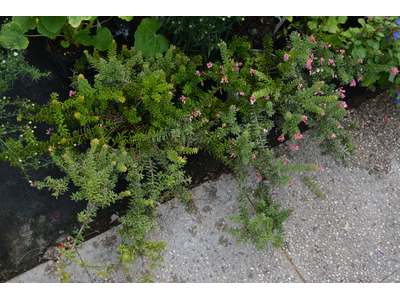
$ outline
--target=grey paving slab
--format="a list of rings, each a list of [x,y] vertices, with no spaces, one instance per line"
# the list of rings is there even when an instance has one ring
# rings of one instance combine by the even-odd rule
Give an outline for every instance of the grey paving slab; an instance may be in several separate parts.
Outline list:
[[[348,127],[355,121],[359,129],[351,132],[358,152],[351,160],[353,166],[349,168],[327,156],[321,156],[315,142],[308,140],[308,136],[298,141],[299,151],[291,151],[287,142],[274,149],[277,159],[288,158],[291,163],[315,163],[325,171],[293,173],[294,184],[288,187],[273,187],[272,192],[275,202],[280,202],[284,208],[296,207],[291,217],[284,224],[286,232],[285,243],[281,249],[270,248],[265,252],[257,252],[251,244],[236,244],[235,239],[224,231],[232,224],[225,216],[237,214],[238,206],[237,200],[238,194],[232,175],[223,175],[216,181],[209,181],[191,190],[198,213],[184,203],[171,201],[160,207],[158,216],[159,232],[149,234],[149,238],[167,241],[168,247],[164,254],[164,264],[167,269],[158,268],[155,274],[161,282],[354,282],[400,282],[400,159],[399,134],[400,114],[390,105],[382,104],[386,109],[376,111],[380,103],[389,103],[391,99],[384,95],[367,105],[361,107],[343,119],[343,126]],[[116,261],[117,249],[120,240],[116,232],[117,227],[84,243],[79,252],[83,260]],[[71,282],[139,282],[141,275],[147,272],[139,259],[132,264],[132,271],[126,278],[119,269],[111,279],[94,276],[89,277],[83,269],[69,265],[66,270],[72,274]],[[10,282],[58,282],[54,262],[47,262],[11,280]],[[326,198],[322,199],[312,192],[302,179],[307,174],[323,191]],[[248,189],[251,194],[257,183],[254,170],[249,167]],[[377,168],[379,173],[370,175],[366,169]],[[390,121],[383,120],[386,115]]]

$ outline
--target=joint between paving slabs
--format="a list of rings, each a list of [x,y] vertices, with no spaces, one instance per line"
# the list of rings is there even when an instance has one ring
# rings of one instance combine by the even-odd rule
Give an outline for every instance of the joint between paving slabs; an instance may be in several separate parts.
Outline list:
[[[303,283],[307,283],[307,282],[301,274],[287,253],[283,248],[279,248],[282,253],[297,274],[299,276]]]

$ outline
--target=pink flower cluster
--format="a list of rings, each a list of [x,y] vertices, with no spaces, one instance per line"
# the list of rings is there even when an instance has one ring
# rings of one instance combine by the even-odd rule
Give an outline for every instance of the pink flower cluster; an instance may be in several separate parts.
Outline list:
[[[228,83],[228,80],[226,76],[222,78],[221,79],[221,83],[225,82]]]
[[[200,72],[197,70],[195,73],[195,75],[201,76]]]
[[[287,61],[291,55],[289,54],[284,54],[284,61]]]
[[[256,156],[254,153],[252,156],[252,158],[253,160]]]
[[[73,91],[71,89],[69,92],[69,97],[71,97],[77,93]]]
[[[298,150],[298,146],[290,145],[290,149],[293,150]]]
[[[318,167],[318,171],[319,170],[325,171],[324,170],[322,167]]]
[[[295,133],[294,137],[296,140],[299,139],[303,138],[303,135],[300,133],[296,134]]]
[[[288,185],[289,188],[289,186],[294,184],[293,181],[294,183],[294,179],[295,178],[291,177],[292,180],[291,181]]]
[[[358,59],[358,62],[362,64],[363,62],[363,60],[362,59]]]
[[[281,161],[285,164],[289,162],[290,161],[286,158]]]
[[[260,174],[256,173],[255,175],[258,179],[259,180],[263,179],[262,178],[262,176]]]
[[[302,120],[305,124],[308,118],[307,117],[307,116],[303,115],[305,116],[302,116]]]
[[[397,75],[395,74],[399,73],[399,70],[396,68],[392,67],[391,70],[392,74]]]
[[[250,100],[250,104],[253,105],[256,100],[254,95],[251,95]]]
[[[334,133],[332,133],[330,137],[333,138],[337,137],[338,136]]]
[[[255,73],[256,71],[257,70],[251,69],[250,68],[250,73]]]
[[[317,43],[315,39],[315,36],[314,38],[312,34],[310,37],[310,40],[316,44]]]
[[[341,108],[347,108],[348,107],[346,102],[342,102],[340,105]]]
[[[281,135],[278,139],[278,141],[283,142],[285,140],[284,135]]]
[[[240,91],[236,93],[238,94],[236,95],[240,95],[243,96],[246,94],[244,92]]]
[[[328,65],[333,64],[334,67],[335,65],[334,60],[330,59],[328,59]]]
[[[207,63],[207,67],[210,68],[212,68],[213,65],[212,62],[208,62],[210,63]]]
[[[186,98],[183,94],[180,98],[185,105],[186,103]]]
[[[297,88],[299,89],[303,87],[303,84],[300,83]]]
[[[356,82],[354,79],[350,84],[350,86],[354,87],[355,85],[356,87]]]
[[[51,134],[51,132],[55,129],[53,128],[49,128],[48,130],[47,128],[46,134]]]
[[[311,66],[312,62],[312,58],[308,58],[310,59],[307,59],[307,62],[305,67],[310,70],[312,69],[312,64]]]
[[[194,113],[194,117],[200,116],[201,114],[200,110],[196,109],[196,111]],[[189,117],[190,122],[191,121],[192,121],[193,116],[191,114]]]
[[[235,153],[231,153],[231,157],[235,158],[235,156],[236,158]]]

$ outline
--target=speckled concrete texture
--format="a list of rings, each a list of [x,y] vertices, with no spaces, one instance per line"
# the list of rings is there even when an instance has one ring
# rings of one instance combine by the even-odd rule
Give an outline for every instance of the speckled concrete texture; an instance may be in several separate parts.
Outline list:
[[[284,223],[286,234],[284,247],[278,249],[270,247],[267,252],[257,252],[251,244],[237,244],[234,238],[224,231],[233,224],[225,217],[238,211],[236,182],[232,175],[222,175],[217,181],[209,181],[192,190],[195,207],[188,207],[185,203],[171,201],[160,207],[158,217],[159,233],[149,233],[149,238],[166,241],[168,245],[162,265],[167,269],[156,268],[156,281],[167,282],[352,282],[400,282],[400,123],[399,109],[390,104],[395,102],[384,93],[359,108],[343,119],[343,127],[350,128],[350,123],[358,123],[357,129],[351,131],[358,152],[351,159],[352,167],[347,167],[328,156],[321,155],[316,142],[309,141],[307,136],[298,142],[299,151],[290,150],[289,145],[283,143],[275,149],[277,159],[289,158],[290,163],[315,163],[325,171],[293,173],[294,185],[287,187],[273,187],[274,200],[281,203],[284,208],[296,207],[291,217]],[[116,233],[117,227],[84,243],[79,252],[83,260],[115,261],[117,256],[116,250],[120,239]],[[99,278],[92,274],[90,278],[83,269],[70,265],[65,269],[72,274],[71,282],[140,282],[140,276],[149,272],[140,259],[132,264],[132,270],[127,277],[119,270],[110,278]],[[53,262],[47,262],[15,278],[9,282],[58,282],[57,273]],[[320,199],[304,182],[303,175],[308,175],[321,189],[325,197]],[[250,169],[248,188],[250,196],[257,183],[254,170]],[[377,174],[369,173],[369,169],[375,169]]]

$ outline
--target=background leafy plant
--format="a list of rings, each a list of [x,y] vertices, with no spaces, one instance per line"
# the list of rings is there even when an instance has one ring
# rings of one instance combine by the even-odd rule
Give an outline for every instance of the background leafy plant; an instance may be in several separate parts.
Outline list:
[[[334,50],[344,49],[355,59],[363,61],[363,68],[362,85],[370,88],[375,92],[375,84],[379,84],[382,89],[390,85],[391,96],[398,91],[398,85],[400,85],[400,80],[399,76],[394,76],[398,73],[392,69],[398,70],[400,66],[400,41],[399,39],[400,17],[396,16],[387,17],[377,16],[366,17],[358,19],[359,27],[350,27],[345,29],[348,18],[344,16],[331,16],[327,17],[302,17],[298,20],[294,22],[292,17],[286,17],[290,24],[281,31],[285,36],[291,28],[300,31],[306,35],[314,35],[317,39],[333,45]]]

